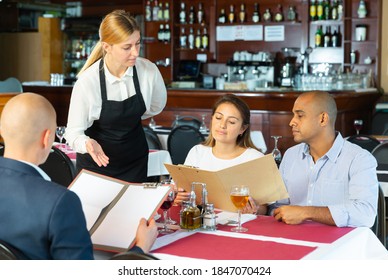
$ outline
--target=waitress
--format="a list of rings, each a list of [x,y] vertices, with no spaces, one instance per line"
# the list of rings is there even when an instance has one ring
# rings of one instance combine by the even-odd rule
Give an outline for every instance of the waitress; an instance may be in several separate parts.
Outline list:
[[[166,104],[167,96],[166,88],[162,77],[156,66],[148,60],[139,56],[141,40],[140,29],[134,18],[124,11],[116,10],[105,16],[100,25],[99,32],[100,38],[79,74],[73,89],[70,103],[66,133],[65,137],[70,145],[77,153],[77,171],[84,169],[90,170],[104,175],[131,182],[143,182],[147,180],[148,148],[141,120],[151,117],[160,113]]]

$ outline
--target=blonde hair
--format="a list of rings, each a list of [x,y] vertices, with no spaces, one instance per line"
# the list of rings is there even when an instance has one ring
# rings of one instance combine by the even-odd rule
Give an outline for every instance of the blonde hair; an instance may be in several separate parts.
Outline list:
[[[120,43],[127,39],[131,35],[136,31],[140,31],[140,27],[137,23],[134,17],[130,15],[130,13],[123,10],[114,10],[114,11],[106,15],[103,19],[100,25],[99,32],[99,36],[100,40],[94,47],[90,55],[84,65],[80,71],[77,76],[78,76],[89,67],[99,59],[104,57],[105,55],[104,49],[102,47],[102,42],[105,42],[111,45]]]

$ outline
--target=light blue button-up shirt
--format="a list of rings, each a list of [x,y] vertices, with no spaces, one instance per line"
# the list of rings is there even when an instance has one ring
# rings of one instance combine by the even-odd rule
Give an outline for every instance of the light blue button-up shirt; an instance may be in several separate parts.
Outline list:
[[[275,204],[287,204],[305,206],[328,206],[333,219],[338,227],[358,227],[362,226],[371,227],[374,223],[377,211],[378,187],[378,182],[376,172],[377,163],[374,157],[367,151],[358,146],[347,141],[338,133],[334,143],[330,150],[315,163],[309,152],[309,146],[304,143],[299,144],[287,150],[280,165],[280,170],[285,184],[289,193],[289,199],[280,201]]]

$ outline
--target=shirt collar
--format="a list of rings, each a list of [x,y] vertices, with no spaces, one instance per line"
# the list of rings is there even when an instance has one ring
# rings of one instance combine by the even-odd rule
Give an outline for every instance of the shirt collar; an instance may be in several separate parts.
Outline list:
[[[39,167],[34,164],[31,163],[26,161],[20,160],[22,162],[32,167],[47,181],[51,181],[51,178]]]
[[[326,157],[330,160],[334,162],[335,162],[338,157],[340,153],[345,140],[344,139],[341,134],[340,132],[336,132],[336,136],[337,135],[334,142],[332,146],[327,153],[321,158]],[[304,158],[310,155],[309,146],[308,144],[304,143],[303,151],[302,156]]]
[[[110,84],[112,84],[116,82],[120,82],[122,80],[126,78],[124,77],[132,77],[133,75],[133,67],[128,67],[125,73],[122,78],[119,78],[111,74],[106,65],[105,60],[104,62],[104,71],[106,79]]]

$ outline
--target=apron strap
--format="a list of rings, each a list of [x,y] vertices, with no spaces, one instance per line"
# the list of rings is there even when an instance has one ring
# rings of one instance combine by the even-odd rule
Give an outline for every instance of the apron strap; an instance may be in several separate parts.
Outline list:
[[[104,71],[104,62],[103,57],[100,61],[99,68],[100,85],[101,95],[102,101],[106,101],[107,99],[106,83]]]

